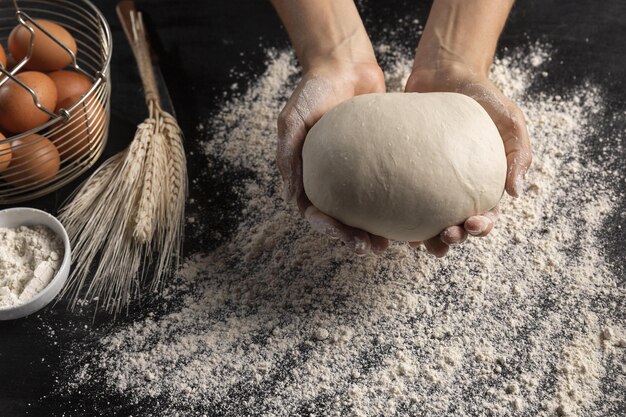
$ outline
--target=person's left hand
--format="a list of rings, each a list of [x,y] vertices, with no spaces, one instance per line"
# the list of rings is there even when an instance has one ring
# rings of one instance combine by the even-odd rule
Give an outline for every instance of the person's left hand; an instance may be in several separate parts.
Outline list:
[[[405,92],[455,92],[464,94],[474,99],[485,109],[496,125],[503,140],[508,166],[505,189],[507,193],[516,198],[522,193],[523,180],[532,160],[529,140],[523,112],[494,85],[487,77],[471,70],[466,65],[456,62],[447,62],[437,66],[437,69],[414,67],[405,87]],[[426,249],[435,256],[441,257],[447,253],[450,246],[463,242],[469,236],[482,237],[488,235],[492,229],[498,213],[498,206],[488,212],[468,218],[463,224],[448,227],[437,236],[423,242]],[[422,242],[411,242],[411,246],[418,247]]]

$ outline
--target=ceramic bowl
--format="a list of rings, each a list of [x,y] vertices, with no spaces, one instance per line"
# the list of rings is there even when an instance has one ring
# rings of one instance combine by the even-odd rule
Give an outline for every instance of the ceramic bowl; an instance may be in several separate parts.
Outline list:
[[[59,293],[65,284],[69,275],[71,263],[71,249],[68,235],[62,224],[53,216],[43,211],[30,208],[11,208],[0,211],[0,227],[9,228],[15,228],[23,225],[27,226],[44,225],[48,227],[61,238],[64,246],[64,253],[61,265],[56,274],[46,288],[25,303],[15,306],[3,308],[0,307],[0,320],[11,320],[27,316],[36,312],[50,303]]]

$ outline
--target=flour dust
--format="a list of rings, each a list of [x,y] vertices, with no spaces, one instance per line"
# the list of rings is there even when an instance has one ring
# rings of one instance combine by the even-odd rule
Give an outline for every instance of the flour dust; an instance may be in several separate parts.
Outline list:
[[[535,156],[524,194],[520,199],[504,198],[495,230],[486,238],[469,240],[441,260],[397,243],[382,257],[358,257],[340,243],[314,233],[300,216],[283,202],[275,162],[275,119],[299,78],[294,58],[289,52],[271,51],[265,72],[246,91],[224,103],[220,111],[204,125],[206,154],[219,161],[222,172],[245,171],[255,173],[236,188],[244,207],[238,227],[219,249],[189,257],[167,296],[175,306],[166,315],[149,317],[118,329],[100,341],[99,346],[73,374],[69,391],[76,392],[92,387],[122,394],[131,402],[152,407],[157,415],[290,416],[431,416],[616,416],[626,408],[626,290],[623,277],[607,262],[603,248],[603,224],[616,207],[620,194],[611,184],[614,175],[588,156],[587,147],[601,135],[597,122],[605,112],[601,90],[587,83],[557,92],[538,89],[551,56],[549,47],[534,45],[522,50],[508,51],[495,62],[490,78],[526,113]],[[412,62],[391,52],[393,48],[379,47],[391,91],[401,91]],[[607,159],[610,147],[621,147],[621,137],[603,138]]]

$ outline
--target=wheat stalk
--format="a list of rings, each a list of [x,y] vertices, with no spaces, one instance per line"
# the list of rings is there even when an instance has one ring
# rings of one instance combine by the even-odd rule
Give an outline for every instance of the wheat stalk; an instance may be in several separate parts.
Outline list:
[[[163,245],[160,253],[168,253],[176,256],[161,257],[157,265],[157,276],[162,277],[167,270],[178,268],[178,263],[182,250],[182,244],[184,233],[185,216],[184,207],[188,188],[185,153],[180,139],[182,133],[175,119],[165,112],[163,119],[165,136],[168,147],[168,188],[170,214],[163,223],[166,227],[159,231],[159,240]],[[161,282],[155,280],[153,284],[157,285]]]
[[[158,92],[151,67],[146,36],[141,15],[131,12],[132,29],[131,44],[142,78],[150,117],[139,125],[133,141],[127,149],[106,161],[88,180],[83,183],[61,211],[60,218],[68,230],[73,246],[75,265],[63,294],[70,296],[72,308],[82,298],[99,300],[97,306],[114,313],[120,312],[134,298],[139,296],[149,264],[154,260],[151,289],[161,288],[164,277],[177,267],[181,254],[184,229],[184,213],[187,190],[187,174],[182,132],[173,116],[160,108]],[[92,279],[88,279],[95,266]]]
[[[147,157],[142,190],[140,199],[135,217],[134,236],[140,243],[146,243],[151,241],[157,224],[162,224],[165,214],[165,205],[163,199],[167,198],[168,175],[167,150],[164,135],[160,132],[158,124],[159,115],[155,113],[154,106],[151,106],[151,119],[157,120],[154,127],[154,131]]]

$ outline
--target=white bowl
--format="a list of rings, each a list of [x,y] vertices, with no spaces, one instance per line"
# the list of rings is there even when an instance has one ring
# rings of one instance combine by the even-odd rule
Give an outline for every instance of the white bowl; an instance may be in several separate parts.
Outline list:
[[[27,226],[44,225],[48,227],[62,239],[64,247],[64,253],[62,262],[60,267],[56,274],[48,285],[43,290],[28,301],[22,304],[16,306],[5,308],[0,308],[0,320],[11,320],[27,316],[38,311],[50,303],[59,293],[65,284],[69,274],[71,262],[71,251],[69,238],[65,229],[61,223],[53,216],[43,211],[31,208],[9,208],[11,209],[0,210],[0,227],[9,228],[15,228],[23,225]]]

